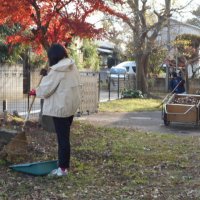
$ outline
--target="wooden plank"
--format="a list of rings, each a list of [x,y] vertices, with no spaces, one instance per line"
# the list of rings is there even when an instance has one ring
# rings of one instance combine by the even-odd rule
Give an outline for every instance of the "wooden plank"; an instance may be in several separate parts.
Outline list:
[[[198,111],[197,107],[191,105],[179,104],[168,104],[167,106],[166,104],[167,117],[167,121],[174,122],[180,122],[193,123],[197,123],[198,117]]]

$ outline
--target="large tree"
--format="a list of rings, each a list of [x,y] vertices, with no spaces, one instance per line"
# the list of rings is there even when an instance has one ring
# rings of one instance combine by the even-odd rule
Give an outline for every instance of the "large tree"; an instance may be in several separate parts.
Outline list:
[[[152,51],[152,47],[153,47],[159,32],[167,23],[168,18],[169,20],[170,14],[170,9],[171,1],[169,0],[165,0],[165,4],[162,9],[158,11],[154,10],[153,12],[155,20],[153,22],[149,23],[148,24],[150,6],[147,4],[148,0],[127,0],[127,7],[129,10],[129,18],[124,20],[129,26],[133,33],[134,37],[133,48],[134,46],[134,57],[136,61],[137,65],[137,89],[141,90],[144,93],[148,94],[148,85],[147,78],[149,57]]]
[[[20,60],[20,55],[23,51],[24,49],[22,45],[15,45],[11,47],[11,45],[5,43],[5,39],[6,37],[11,35],[19,30],[20,27],[17,24],[12,27],[9,27],[5,25],[0,25],[0,63],[15,63],[15,62]]]
[[[160,31],[166,26],[169,28],[166,34],[167,38],[167,46],[169,51],[170,49],[170,19],[172,12],[179,11],[188,5],[183,6],[175,4],[172,9],[171,0],[160,1],[152,0],[125,0],[123,6],[122,4],[122,9],[125,14],[126,12],[127,18],[123,18],[123,20],[129,27],[132,32],[133,38],[132,43],[130,40],[130,44],[133,48],[132,59],[135,59],[137,64],[137,75],[136,87],[144,93],[148,94],[148,85],[147,76],[149,64],[149,58],[151,54],[155,51],[158,36]]]
[[[123,15],[113,10],[104,1],[100,0],[32,0],[0,0],[0,24],[6,23],[11,26],[16,23],[20,25],[20,30],[7,38],[7,43],[23,43],[32,45],[33,49],[42,50],[42,49],[47,50],[52,43],[59,42],[67,45],[75,35],[81,38],[91,38],[96,36],[100,34],[102,30],[95,27],[94,24],[89,23],[87,20],[94,12],[98,11],[117,16],[122,17]],[[113,0],[112,3],[122,3],[122,0]]]

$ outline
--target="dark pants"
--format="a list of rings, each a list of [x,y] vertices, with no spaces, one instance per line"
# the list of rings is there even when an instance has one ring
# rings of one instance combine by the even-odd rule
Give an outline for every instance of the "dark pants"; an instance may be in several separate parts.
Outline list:
[[[73,116],[69,116],[71,117],[62,118],[58,117],[53,117],[53,119],[57,136],[58,146],[58,153],[59,167],[64,168],[69,168],[70,166],[70,128],[73,121]]]

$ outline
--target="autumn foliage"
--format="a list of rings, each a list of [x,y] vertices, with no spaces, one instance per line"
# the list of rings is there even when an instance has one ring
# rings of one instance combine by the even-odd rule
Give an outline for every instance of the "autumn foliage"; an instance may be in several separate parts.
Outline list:
[[[52,43],[59,42],[65,45],[69,43],[74,36],[77,36],[81,38],[89,38],[100,37],[104,30],[96,28],[94,24],[89,23],[87,20],[94,12],[98,11],[113,15],[115,15],[119,17],[123,17],[123,15],[116,12],[103,1],[101,0],[33,0],[0,0],[0,24],[6,24],[13,27],[13,24],[19,24],[21,28],[18,32],[11,36],[7,37],[7,42],[15,44],[16,43],[20,43],[31,44],[33,48],[38,50],[43,49],[47,50]],[[123,3],[122,0],[113,0],[112,4],[113,3]]]

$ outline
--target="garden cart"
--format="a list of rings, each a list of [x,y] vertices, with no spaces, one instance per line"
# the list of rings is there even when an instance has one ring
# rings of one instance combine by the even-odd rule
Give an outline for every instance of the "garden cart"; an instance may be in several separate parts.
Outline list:
[[[162,107],[162,118],[163,120],[165,125],[167,126],[172,122],[177,122],[186,124],[189,123],[197,125],[199,125],[200,119],[200,95],[188,94],[173,94],[168,100]]]

